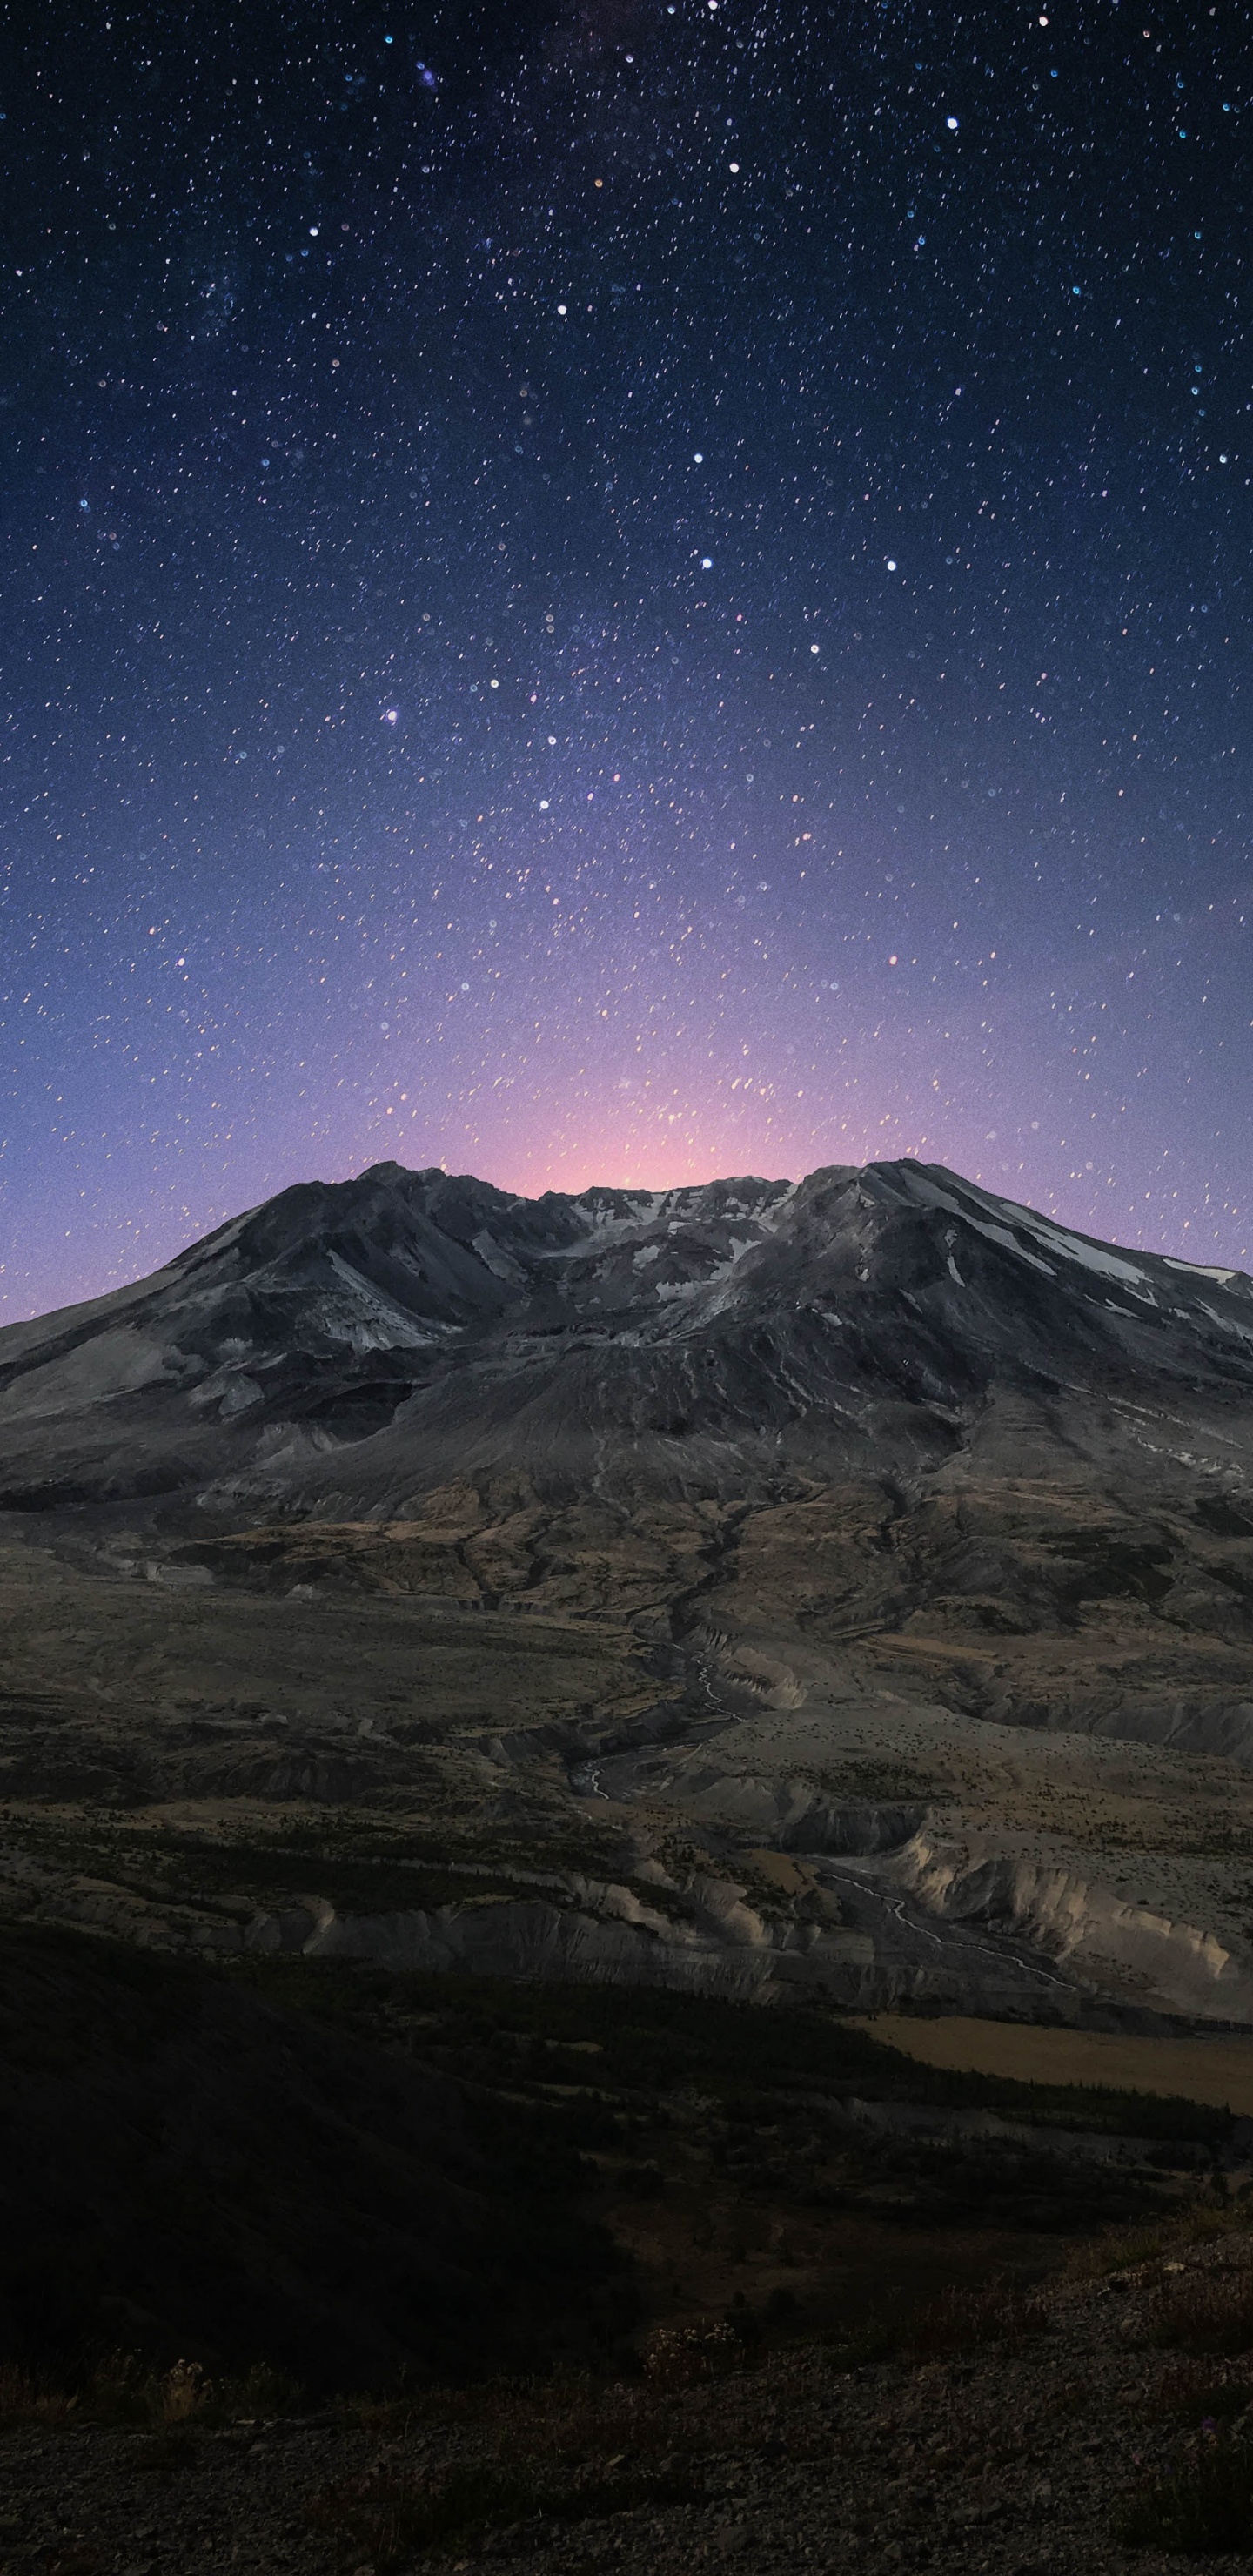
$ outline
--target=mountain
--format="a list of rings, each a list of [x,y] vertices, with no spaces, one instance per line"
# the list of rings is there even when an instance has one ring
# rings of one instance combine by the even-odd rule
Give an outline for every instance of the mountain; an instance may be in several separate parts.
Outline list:
[[[13,1840],[0,1851],[0,1904],[35,1922],[100,1922],[157,1946],[279,1950],[429,1969],[628,1980],[774,1996],[806,1983],[849,2004],[913,1997],[1030,2013],[1142,2008],[1253,2023],[1253,1284],[1240,1273],[1102,1245],[933,1166],[901,1162],[655,1192],[604,1190],[526,1200],[470,1179],[382,1164],[349,1183],[291,1188],[123,1291],[0,1333],[0,1785]]]
[[[1217,1486],[1243,1473],[1242,1399],[1253,1386],[1253,1284],[1241,1274],[1103,1246],[930,1166],[904,1162],[817,1171],[799,1185],[748,1179],[653,1193],[600,1189],[527,1201],[474,1180],[380,1164],[352,1182],[300,1185],[219,1230],[149,1279],[77,1308],[0,1331],[0,1507],[22,1512],[197,1499],[233,1519],[241,1506],[398,1515],[451,1477],[521,1477],[547,1499],[586,1493],[734,1498],[777,1494],[789,1476],[917,1475],[971,1451],[1018,1465],[1076,1450],[1089,1457],[1145,1444],[1138,1413],[1169,1414],[1214,1445]]]

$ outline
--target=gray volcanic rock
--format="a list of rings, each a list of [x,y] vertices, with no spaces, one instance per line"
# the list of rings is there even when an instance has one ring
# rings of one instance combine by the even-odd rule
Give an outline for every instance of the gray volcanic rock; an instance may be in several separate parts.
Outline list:
[[[143,1943],[246,1948],[248,1919],[279,1925],[280,1946],[395,1964],[775,1995],[793,1983],[869,2007],[900,1999],[1066,2014],[1090,1991],[1123,2006],[1253,2020],[1253,1284],[1239,1273],[1109,1248],[932,1167],[907,1162],[659,1192],[597,1190],[530,1201],[471,1180],[383,1165],[346,1184],[292,1188],[122,1292],[0,1333],[0,1787],[15,1826],[0,1911],[113,1925]],[[325,1820],[297,1861],[284,1838],[310,1812]]]
[[[750,1179],[655,1193],[600,1190],[528,1201],[472,1180],[381,1164],[350,1183],[297,1186],[197,1244],[152,1278],[86,1305],[0,1332],[0,1506],[22,1511],[204,1494],[254,1520],[258,1498],[302,1512],[395,1510],[454,1476],[523,1475],[534,1492],[764,1496],[788,1470],[827,1476],[917,1474],[999,1429],[1029,1472],[1040,1447],[1144,1447],[1134,1407],[1198,1422],[1223,1408],[1223,1437],[1242,1459],[1253,1370],[1253,1284],[1240,1273],[1111,1249],[929,1166],[901,1163],[817,1171],[799,1185]]]

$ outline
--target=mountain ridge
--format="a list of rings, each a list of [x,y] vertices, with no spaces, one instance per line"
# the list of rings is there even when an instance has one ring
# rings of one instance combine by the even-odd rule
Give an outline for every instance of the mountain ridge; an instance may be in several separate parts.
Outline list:
[[[932,1165],[904,1162],[822,1167],[798,1183],[743,1177],[652,1192],[599,1188],[529,1199],[468,1177],[383,1163],[344,1183],[302,1182],[230,1220],[140,1283],[0,1332],[0,1506],[26,1511],[208,1489],[264,1465],[300,1510],[336,1454],[363,1509],[387,1508],[461,1464],[475,1473],[515,1472],[568,1489],[627,1471],[606,1444],[629,1444],[631,1478],[660,1491],[753,1489],[767,1475],[766,1449],[799,1472],[835,1466],[917,1470],[972,1435],[989,1404],[1012,1393],[1035,1406],[1089,1397],[1133,1403],[1138,1389],[1189,1403],[1253,1389],[1253,1283],[1241,1272],[1105,1245]]]
[[[1037,2012],[1131,2005],[1253,2020],[1253,1406],[1253,1283],[1243,1274],[1101,1244],[931,1165],[901,1162],[652,1190],[516,1196],[469,1177],[383,1164],[344,1184],[304,1183],[231,1220],[144,1283],[0,1335],[0,1793],[22,1825],[0,1867],[0,1900],[37,1920],[109,1920],[142,1940],[457,1965],[779,1994],[794,1984],[869,2006],[908,1996]],[[240,1853],[228,1920],[215,1913],[210,1860],[186,1861],[186,1832]],[[290,1885],[284,1839],[313,1813],[333,1820],[310,1875]],[[95,1846],[83,1818],[128,1816],[136,1839]]]

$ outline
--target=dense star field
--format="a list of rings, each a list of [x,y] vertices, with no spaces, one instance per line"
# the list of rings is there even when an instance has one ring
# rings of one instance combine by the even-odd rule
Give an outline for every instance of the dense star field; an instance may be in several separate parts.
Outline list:
[[[1208,1261],[1253,1259],[1253,896],[1246,678],[1253,429],[1248,360],[1247,14],[1090,0],[950,10],[772,0],[424,0],[210,9],[70,3],[11,13],[3,61],[4,1071],[0,1312],[7,1319],[115,1285],[294,1177],[443,1162],[516,1189],[690,1180],[918,1153],[1100,1234]]]

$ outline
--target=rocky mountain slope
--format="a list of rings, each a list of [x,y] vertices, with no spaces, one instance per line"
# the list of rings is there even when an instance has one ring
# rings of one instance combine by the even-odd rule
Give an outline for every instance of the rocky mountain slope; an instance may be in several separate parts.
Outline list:
[[[156,1276],[85,1306],[0,1332],[1,1502],[18,1511],[194,1495],[228,1508],[249,1494],[304,1510],[352,1507],[398,1517],[450,1477],[522,1478],[549,1500],[593,1493],[760,1500],[789,1476],[917,1476],[972,1450],[1024,1468],[1071,1447],[1088,1457],[1145,1442],[1136,1409],[1216,1444],[1215,1473],[1237,1472],[1245,1451],[1232,1403],[1253,1388],[1253,1283],[1239,1274],[1113,1251],[931,1167],[901,1163],[816,1172],[800,1185],[744,1180],[649,1194],[602,1190],[529,1202],[470,1180],[382,1165],[346,1184],[297,1186],[192,1247]]]
[[[0,1879],[10,1913],[109,1924],[173,1946],[269,1945],[384,1963],[669,1982],[772,1998],[799,1982],[861,2007],[920,1996],[1025,2014],[1136,2007],[1253,2023],[1253,1284],[1241,1275],[1100,1245],[933,1167],[902,1163],[656,1193],[600,1190],[528,1201],[468,1180],[384,1165],[347,1184],[290,1189],[127,1290],[0,1333],[0,1782],[11,1819]]]

